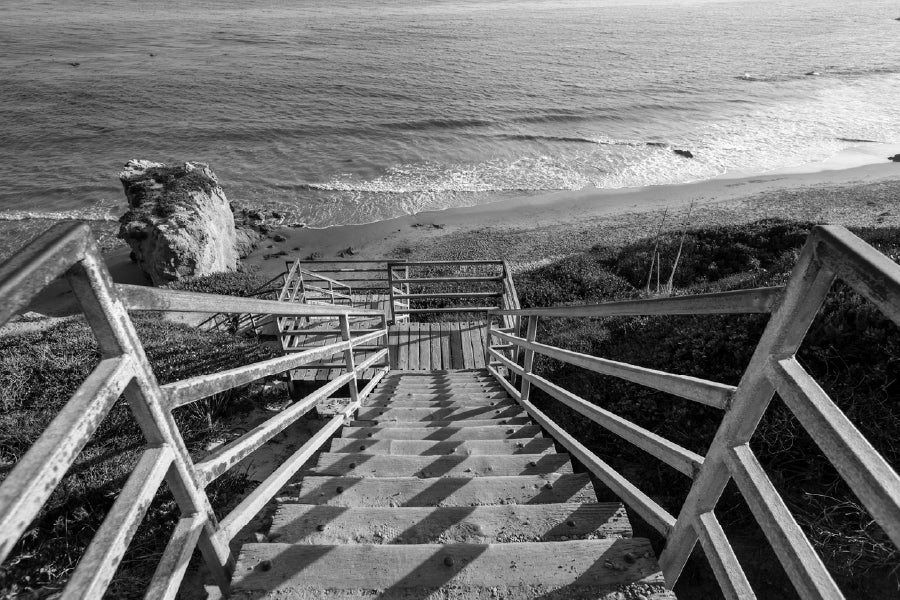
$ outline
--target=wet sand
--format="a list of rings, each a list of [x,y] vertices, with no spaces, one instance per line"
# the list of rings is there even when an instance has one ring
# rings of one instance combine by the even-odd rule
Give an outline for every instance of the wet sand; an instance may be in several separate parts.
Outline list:
[[[388,257],[428,259],[505,258],[519,271],[598,245],[617,246],[654,234],[666,214],[666,231],[680,230],[687,220],[688,208],[693,204],[688,225],[694,227],[745,223],[771,218],[851,226],[900,227],[900,164],[883,163],[814,172],[784,172],[740,178],[721,178],[697,183],[618,190],[585,189],[573,192],[559,192],[477,206],[419,213],[376,223],[318,229],[280,227],[269,234],[285,236],[285,241],[264,240],[244,263],[259,268],[264,276],[273,277],[284,269],[284,260],[298,257],[375,259]],[[94,223],[115,281],[149,285],[148,280],[128,258],[128,247],[114,238],[117,223]],[[53,222],[0,222],[0,260]],[[73,306],[66,284],[57,281],[28,310],[56,316],[70,313]]]
[[[391,257],[444,259],[506,258],[519,268],[591,248],[597,244],[617,246],[654,234],[666,212],[666,230],[681,228],[691,204],[690,227],[744,223],[770,218],[856,226],[900,226],[900,165],[890,163],[811,173],[783,173],[743,178],[724,178],[697,183],[622,190],[585,190],[553,193],[529,199],[505,201],[473,207],[426,212],[372,224],[321,229],[284,229],[278,231],[288,239],[282,243],[264,242],[245,262],[257,266],[267,275],[275,276],[283,267],[285,258],[318,254],[324,259],[345,257],[364,259]],[[288,252],[288,257],[265,257],[279,251]]]

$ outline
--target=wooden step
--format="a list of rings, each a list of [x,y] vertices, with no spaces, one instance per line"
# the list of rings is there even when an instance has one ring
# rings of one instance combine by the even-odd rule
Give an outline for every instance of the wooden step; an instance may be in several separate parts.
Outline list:
[[[476,368],[474,369],[444,369],[427,371],[415,370],[393,370],[386,376],[389,378],[409,378],[416,379],[458,377],[469,377],[490,378],[491,376],[487,370],[483,368]]]
[[[456,427],[410,427],[406,428],[394,427],[381,428],[377,427],[342,427],[341,438],[358,439],[390,439],[444,441],[508,439],[526,439],[542,435],[539,425],[526,424],[524,425],[496,425]]]
[[[509,396],[505,391],[491,392],[468,392],[462,391],[458,392],[454,391],[427,393],[413,392],[381,393],[377,390],[371,394],[371,398],[381,400],[411,399],[418,400],[444,400],[456,398],[483,399],[500,399],[509,398]]]
[[[500,388],[500,384],[492,378],[487,380],[429,381],[392,381],[383,379],[377,389],[400,389],[405,388],[426,389],[437,388],[441,389],[448,388],[481,388],[485,387]]]
[[[378,399],[374,401],[367,400],[363,407],[374,408],[452,408],[498,407],[509,406],[517,406],[516,401],[510,398],[503,399],[499,398],[488,399],[482,398],[472,399],[466,398],[459,400],[413,400],[400,398],[395,400],[391,399]]]
[[[631,537],[632,531],[625,509],[620,503],[552,504],[476,506],[472,507],[376,507],[354,508],[297,504],[282,504],[275,513],[268,540],[282,543],[332,544],[506,543],[536,541],[566,541],[574,539],[598,539],[614,537]]]
[[[380,600],[422,598],[443,588],[440,598],[467,599],[507,598],[526,599],[546,598],[587,599],[637,598],[639,594],[649,599],[673,598],[664,591],[664,582],[649,542],[641,538],[586,540],[550,543],[369,545],[314,545],[267,543],[246,544],[242,549],[235,570],[233,589],[237,597],[266,597],[293,600],[370,597],[374,593]],[[630,584],[629,597],[617,589]]]
[[[413,385],[379,385],[374,392],[382,394],[405,393],[445,393],[454,391],[462,393],[475,392],[473,393],[490,392],[501,392],[505,390],[498,384],[468,384],[426,385],[417,384]]]
[[[318,475],[327,475],[349,477],[417,477],[424,478],[447,477],[470,477],[532,475],[552,473],[573,473],[568,454],[507,455],[443,456],[419,456],[364,454],[360,453],[323,453],[319,455],[318,463],[309,472]]]
[[[554,453],[554,443],[550,438],[534,437],[529,439],[514,439],[447,441],[407,440],[395,440],[387,439],[363,440],[347,438],[332,438],[330,449],[331,453],[353,453],[360,452],[369,454],[430,456],[435,455],[464,455],[537,454]]]
[[[352,427],[409,428],[429,428],[462,427],[502,426],[506,425],[511,426],[528,425],[532,423],[529,417],[514,417],[499,419],[477,419],[455,420],[411,421],[354,420],[348,424]]]
[[[293,484],[290,489],[299,491],[294,499],[289,496],[284,500],[309,504],[355,507],[378,506],[469,506],[499,504],[539,504],[573,502],[578,503],[597,502],[593,486],[587,474],[564,474],[552,473],[547,475],[490,477],[432,478],[426,479],[411,477],[389,478],[361,478],[305,476],[299,484]]]
[[[427,408],[405,407],[394,408],[374,407],[363,407],[359,409],[356,418],[360,420],[397,421],[430,421],[496,419],[521,416],[526,413],[520,405],[508,405],[500,407],[485,406],[454,409],[450,408]]]

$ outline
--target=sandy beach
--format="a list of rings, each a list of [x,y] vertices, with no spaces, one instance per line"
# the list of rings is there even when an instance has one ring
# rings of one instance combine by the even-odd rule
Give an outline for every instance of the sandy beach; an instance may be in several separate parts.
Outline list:
[[[561,192],[470,207],[420,213],[375,223],[319,229],[275,227],[269,234],[285,236],[285,241],[264,240],[244,261],[246,266],[259,268],[263,277],[274,277],[284,269],[284,260],[296,257],[376,259],[381,258],[455,259],[502,258],[509,260],[514,270],[526,269],[598,245],[617,246],[654,234],[666,214],[665,231],[681,230],[692,204],[689,227],[737,224],[772,218],[863,227],[900,227],[900,164],[883,163],[805,173],[803,169],[741,178],[720,178],[697,183],[618,190],[585,189],[573,192]],[[115,238],[117,222],[93,222],[93,226],[115,281],[149,285],[149,281],[129,259],[129,248]],[[54,221],[9,221],[0,223],[3,240],[0,259],[7,257]],[[55,316],[70,314],[74,306],[68,288],[61,281],[44,291],[28,310]]]
[[[265,275],[276,275],[283,266],[282,257],[265,258],[281,250],[304,257],[317,253],[324,259],[339,258],[342,252],[349,258],[395,257],[445,259],[506,258],[518,269],[587,249],[598,244],[617,246],[654,233],[667,210],[666,230],[681,228],[691,203],[690,227],[744,223],[772,218],[856,226],[900,226],[900,165],[889,163],[815,172],[780,173],[742,178],[722,178],[698,183],[619,190],[585,190],[553,193],[525,200],[514,200],[472,207],[422,213],[372,224],[315,229],[279,229],[286,242],[265,242],[245,262],[259,267]],[[352,247],[352,256],[345,252]]]

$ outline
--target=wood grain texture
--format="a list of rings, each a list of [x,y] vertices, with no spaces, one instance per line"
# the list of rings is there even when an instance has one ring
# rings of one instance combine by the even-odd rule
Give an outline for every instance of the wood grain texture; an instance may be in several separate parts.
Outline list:
[[[432,455],[463,455],[542,454],[554,452],[553,441],[547,438],[536,437],[529,439],[461,440],[457,441],[393,440],[337,438],[332,440],[330,449],[331,453],[352,453],[361,452],[370,454],[428,456]]]
[[[413,545],[296,545],[273,543],[244,545],[236,571],[235,590],[277,593],[279,598],[289,599],[293,590],[369,590],[376,591],[406,589],[424,591],[459,585],[469,588],[538,589],[541,593],[517,596],[527,598],[542,597],[549,592],[574,587],[591,587],[611,590],[615,587],[634,583],[661,585],[662,578],[648,541],[640,539],[607,539],[548,543]]]
[[[597,504],[562,503],[550,504],[478,506],[472,507],[367,507],[363,508],[294,504],[280,504],[274,516],[268,540],[283,543],[332,544],[504,543],[538,541],[566,541],[572,539],[600,539],[614,537],[631,537],[631,527],[623,506],[616,502]]]
[[[319,475],[329,475],[351,477],[472,477],[545,474],[550,473],[572,473],[572,468],[567,454],[512,455],[455,455],[433,456],[385,455],[357,453],[322,453],[310,472]]]
[[[297,490],[295,501],[306,504],[323,504],[339,506],[467,506],[505,504],[538,504],[568,502],[596,502],[596,496],[588,474],[567,475],[552,473],[545,475],[519,476],[436,478],[428,479],[411,477],[385,478],[333,477],[308,476],[292,488]]]
[[[392,439],[415,440],[447,441],[468,440],[515,439],[529,438],[542,435],[539,426],[527,424],[523,425],[498,425],[455,427],[406,428],[358,427],[344,427],[340,437],[356,439]]]
[[[514,426],[531,424],[532,422],[527,416],[496,419],[476,419],[454,420],[439,420],[412,422],[400,421],[353,420],[348,424],[353,427],[375,427],[386,428],[390,427],[413,428],[423,427],[428,428],[459,427],[473,427],[509,425]]]

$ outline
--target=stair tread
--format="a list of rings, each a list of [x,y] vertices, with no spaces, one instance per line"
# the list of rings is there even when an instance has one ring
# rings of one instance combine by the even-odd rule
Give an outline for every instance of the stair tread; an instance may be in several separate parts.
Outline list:
[[[597,598],[604,591],[612,592],[625,585],[643,588],[654,598],[672,598],[664,592],[664,581],[648,541],[640,538],[584,540],[551,543],[370,545],[313,545],[268,543],[244,545],[238,559],[232,588],[244,598],[272,594],[283,600],[291,598],[320,598],[325,590],[354,592],[367,591],[380,592],[378,598],[424,598],[430,591],[452,590],[455,598],[489,598],[501,591],[501,598],[547,598],[556,591],[560,598]]]
[[[542,454],[554,452],[554,443],[550,438],[533,437],[524,439],[472,440],[461,441],[394,440],[335,438],[331,441],[330,452],[335,453],[349,453],[362,452],[370,454],[427,456],[438,455],[462,455],[521,454]]]
[[[532,475],[551,473],[573,473],[568,454],[475,455],[469,456],[454,455],[430,456],[386,455],[359,453],[339,453],[323,452],[310,472],[319,475],[328,475],[350,477],[470,477]]]
[[[405,421],[355,420],[350,422],[350,427],[370,427],[375,426],[380,427],[417,428],[469,427],[494,426],[508,425],[512,426],[517,425],[525,425],[532,424],[530,417],[513,417],[498,419],[472,419],[450,420],[412,421]]]
[[[497,406],[483,406],[456,408],[414,407],[401,407],[397,408],[389,407],[361,407],[357,414],[357,420],[399,421],[430,421],[461,420],[501,419],[521,416],[526,414],[523,408],[517,405]]]
[[[499,504],[537,504],[571,502],[581,503],[596,502],[596,495],[589,476],[585,474],[566,474],[551,473],[543,475],[511,476],[426,478],[407,477],[379,478],[307,476],[291,487],[298,490],[296,497],[289,497],[284,500],[307,504],[357,507],[374,506],[469,506]]]
[[[622,503],[556,503],[525,505],[495,505],[468,507],[367,507],[358,508],[299,504],[281,504],[274,516],[268,539],[282,543],[331,544],[393,544],[460,543],[502,543],[536,541],[567,541],[571,539],[596,539],[631,536],[631,527]]]
[[[404,399],[433,400],[471,399],[475,400],[488,399],[505,399],[510,397],[506,391],[471,391],[460,389],[452,389],[445,391],[435,391],[431,392],[417,391],[405,391],[407,390],[380,392],[377,390],[370,395],[370,398],[381,401]]]
[[[403,398],[389,399],[367,399],[362,408],[432,408],[436,409],[457,408],[496,407],[516,406],[516,402],[510,398],[486,398],[482,399],[470,398],[430,399],[407,399]]]
[[[384,428],[367,426],[343,427],[341,434],[341,438],[358,439],[392,439],[448,441],[453,440],[464,440],[517,439],[543,436],[539,426],[531,424],[517,425],[495,425],[473,426],[469,425],[465,427],[427,427],[409,428],[392,427]]]

